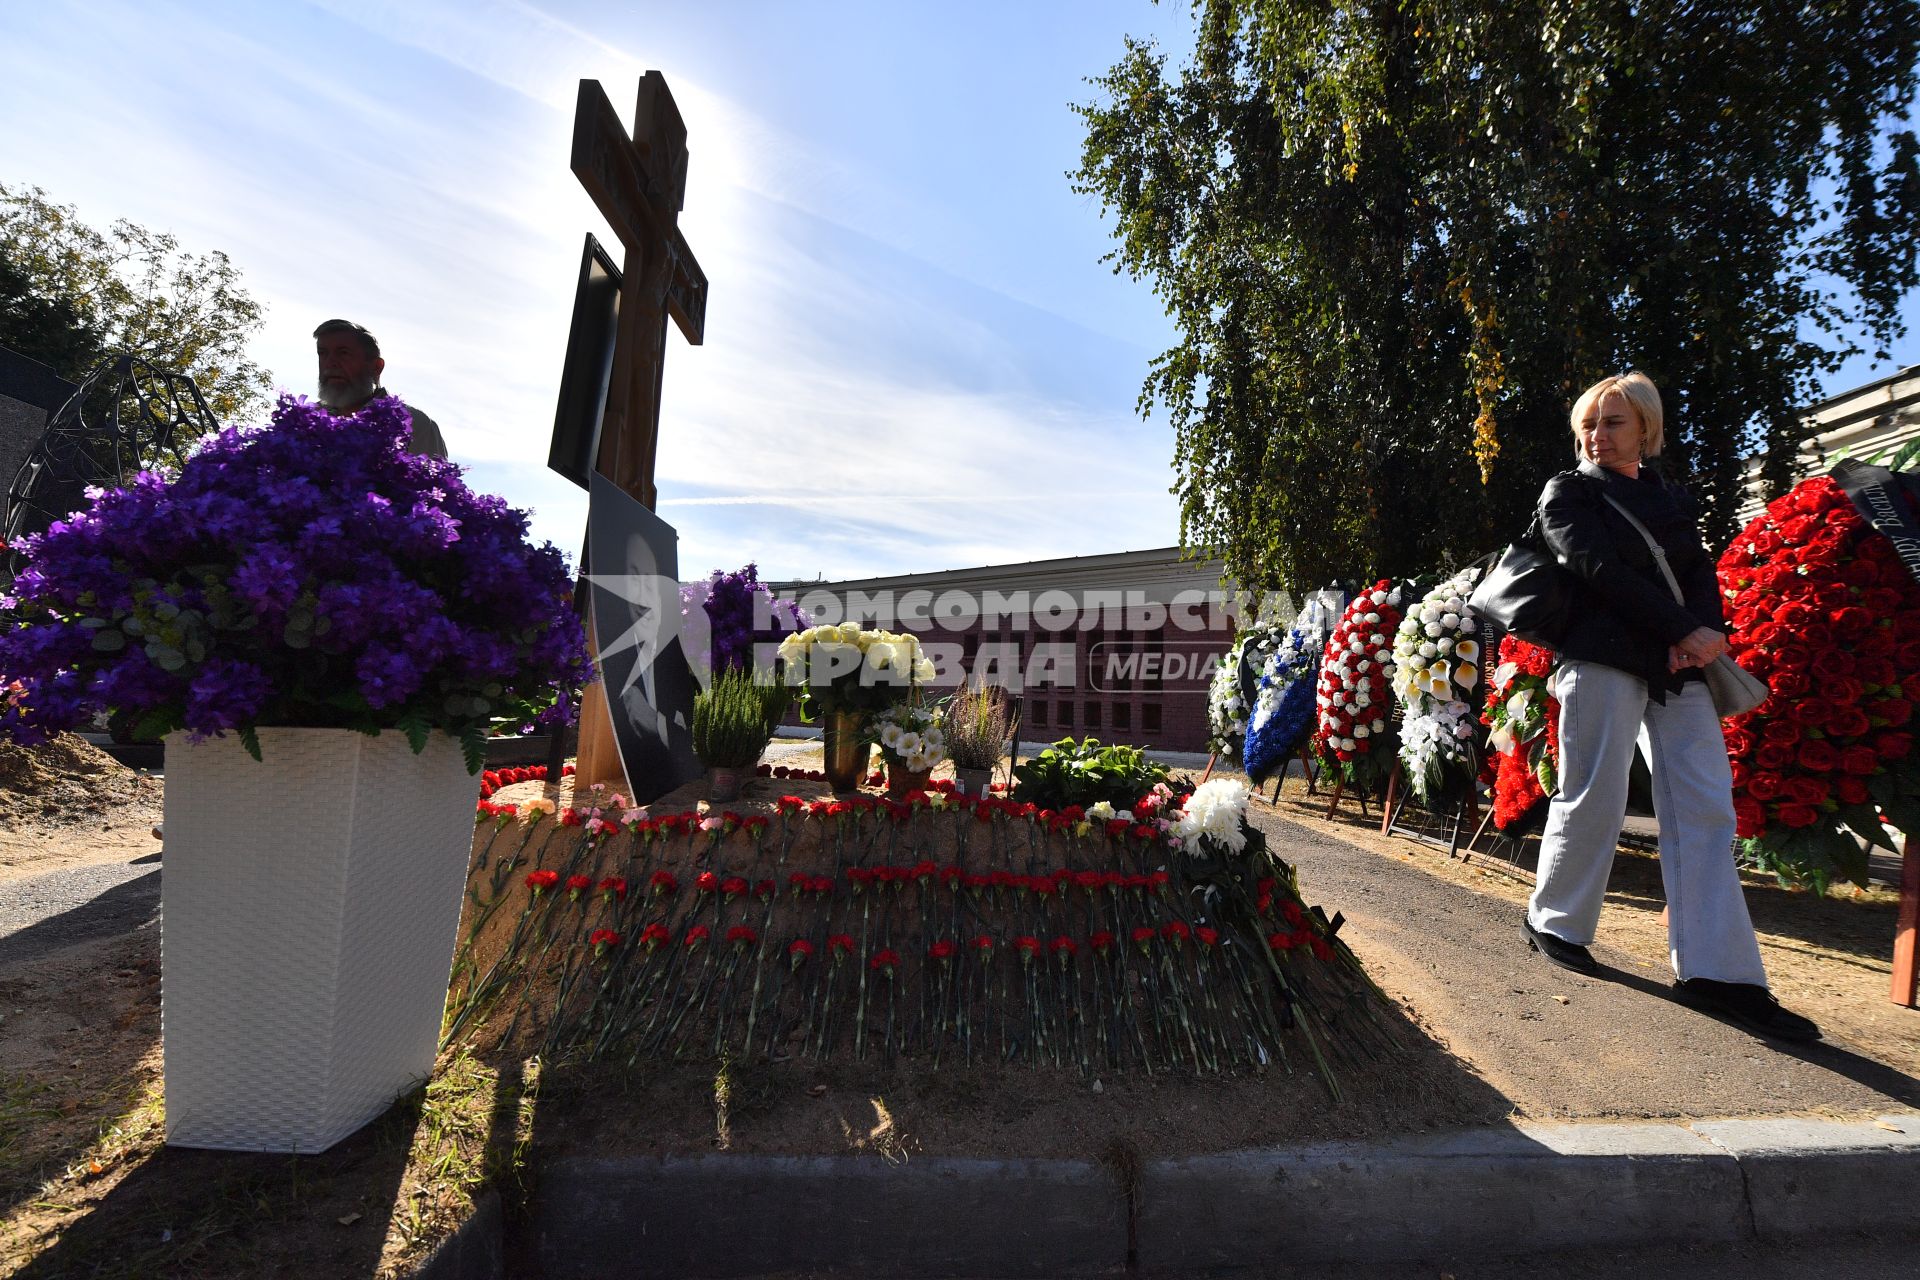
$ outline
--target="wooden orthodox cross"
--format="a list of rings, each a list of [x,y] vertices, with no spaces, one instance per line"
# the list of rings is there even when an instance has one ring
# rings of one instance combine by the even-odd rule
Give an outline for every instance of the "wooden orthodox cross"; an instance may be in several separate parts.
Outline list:
[[[687,132],[662,73],[650,70],[640,79],[634,126],[630,137],[597,80],[580,81],[570,167],[623,245],[624,259],[615,343],[595,470],[650,509],[656,504],[654,472],[668,318],[672,319],[692,346],[702,343],[708,283],[676,223],[684,198],[688,161]],[[583,691],[575,786],[624,782],[604,687],[597,681]]]

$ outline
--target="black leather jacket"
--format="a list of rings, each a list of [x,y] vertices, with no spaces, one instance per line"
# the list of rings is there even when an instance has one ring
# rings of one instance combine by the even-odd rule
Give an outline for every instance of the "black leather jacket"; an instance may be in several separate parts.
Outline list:
[[[1643,465],[1636,480],[1583,460],[1577,469],[1555,475],[1545,486],[1537,509],[1541,544],[1576,578],[1570,627],[1558,647],[1562,657],[1601,663],[1645,679],[1656,702],[1685,681],[1701,679],[1698,669],[1668,674],[1668,648],[1701,626],[1726,631],[1714,564],[1697,533],[1695,504],[1686,492]],[[1686,599],[1684,606],[1676,601],[1643,537],[1604,498],[1609,495],[1629,509],[1660,542]]]

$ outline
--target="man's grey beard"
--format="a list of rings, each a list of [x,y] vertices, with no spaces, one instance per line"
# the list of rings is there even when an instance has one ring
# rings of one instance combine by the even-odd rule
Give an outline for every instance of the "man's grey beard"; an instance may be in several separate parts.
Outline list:
[[[378,387],[377,376],[368,373],[360,379],[345,384],[320,382],[315,399],[323,406],[331,410],[343,410],[356,409],[373,396]]]

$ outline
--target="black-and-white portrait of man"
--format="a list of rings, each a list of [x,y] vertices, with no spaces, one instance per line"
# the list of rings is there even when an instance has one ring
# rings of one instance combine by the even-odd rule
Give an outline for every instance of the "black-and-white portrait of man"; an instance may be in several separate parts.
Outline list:
[[[595,472],[590,487],[588,568],[600,676],[607,696],[618,749],[634,803],[645,804],[702,773],[692,747],[691,728],[696,682],[684,651],[677,577],[677,532],[638,501]]]

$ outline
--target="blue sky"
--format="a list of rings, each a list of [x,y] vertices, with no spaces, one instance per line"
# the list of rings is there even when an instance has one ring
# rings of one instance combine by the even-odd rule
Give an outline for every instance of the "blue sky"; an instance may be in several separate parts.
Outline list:
[[[577,80],[597,77],[628,121],[640,72],[663,70],[689,127],[691,159],[683,229],[712,282],[705,347],[669,340],[658,473],[660,513],[680,530],[683,577],[757,560],[768,577],[861,576],[1167,545],[1178,540],[1167,428],[1133,410],[1146,362],[1172,338],[1152,294],[1100,263],[1110,243],[1097,206],[1068,189],[1081,133],[1070,109],[1133,33],[1185,50],[1187,6],[1123,0],[955,4],[459,0],[5,2],[0,21],[0,182],[38,185],[97,225],[123,216],[232,257],[268,313],[254,353],[284,387],[312,390],[311,327],[339,313],[381,335],[391,388],[434,414],[472,483],[534,510],[536,535],[577,550],[585,496],[544,467],[582,233],[613,239],[566,166]],[[1890,370],[1860,359],[1828,384],[1834,391]],[[1920,359],[1910,337],[1893,364]]]

